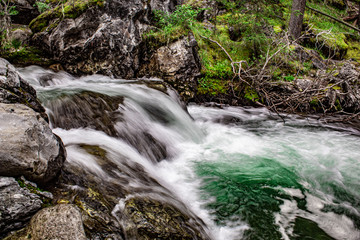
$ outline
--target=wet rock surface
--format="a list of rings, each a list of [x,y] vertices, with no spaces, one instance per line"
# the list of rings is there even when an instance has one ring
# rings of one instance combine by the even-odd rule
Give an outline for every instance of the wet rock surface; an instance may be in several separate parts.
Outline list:
[[[31,217],[34,214],[41,209],[42,202],[39,196],[30,192],[27,188],[21,188],[18,183],[14,178],[10,177],[0,177],[0,238],[4,237],[8,232],[19,229],[25,226],[27,222]]]
[[[54,190],[55,194],[54,198],[56,202],[65,202],[75,204],[81,209],[86,235],[90,239],[104,239],[108,237],[115,239],[209,239],[201,224],[201,220],[196,217],[179,201],[172,197],[172,193],[149,175],[142,166],[126,158],[97,146],[85,145],[78,145],[72,147],[80,149],[91,156],[92,162],[85,163],[78,159],[71,158],[65,163],[62,174]],[[144,198],[141,196],[152,196],[160,200]],[[134,196],[131,200],[127,200],[129,195]],[[95,164],[101,168],[93,168]]]
[[[105,132],[107,134],[111,136],[115,136],[118,135],[114,126],[117,120],[121,119],[121,113],[117,111],[120,103],[122,103],[124,98],[120,96],[116,97],[111,97],[107,95],[88,91],[85,91],[77,94],[64,96],[49,103],[48,105],[52,110],[50,117],[54,128],[59,127],[64,129],[68,129],[86,127]]]
[[[173,205],[148,198],[136,197],[125,201],[125,205],[124,214],[133,221],[130,224],[126,225],[126,231],[131,233],[136,236],[136,239],[142,239],[146,240],[155,239],[186,239],[191,240],[200,239],[204,239],[204,235],[198,229],[194,229],[195,222],[186,214],[182,213],[178,208],[173,206]]]
[[[58,137],[53,134],[46,121],[37,113],[30,108],[20,104],[6,104],[0,103],[0,163],[1,161],[0,175],[17,177],[22,175],[29,179],[38,183],[44,184],[54,179],[58,174],[65,159],[65,151],[61,141]]]
[[[81,214],[79,210],[75,205],[69,204],[60,204],[55,206],[45,208],[41,210],[33,216],[30,222],[26,228],[20,230],[5,238],[7,240],[15,240],[38,239],[50,239],[69,240],[67,239],[85,240],[87,239],[85,235]]]

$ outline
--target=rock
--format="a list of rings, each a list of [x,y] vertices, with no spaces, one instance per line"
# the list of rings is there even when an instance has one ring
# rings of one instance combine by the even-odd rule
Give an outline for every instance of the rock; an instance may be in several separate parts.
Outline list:
[[[18,14],[14,15],[11,16],[11,20],[13,22],[11,23],[28,25],[32,19],[36,17],[40,14],[38,10],[34,5],[36,1],[34,0],[15,0],[12,2],[16,8],[18,12]]]
[[[182,97],[186,100],[193,98],[196,91],[196,77],[200,76],[201,65],[200,64],[196,49],[197,43],[192,34],[189,34],[188,38],[183,38],[166,46],[160,47],[152,56],[148,64],[143,66],[143,68],[138,75],[155,76],[163,79],[176,89]]]
[[[45,112],[44,108],[38,100],[35,89],[29,85],[26,81],[21,78],[17,72],[14,66],[10,64],[7,60],[0,58],[0,103],[20,103],[28,106],[38,113],[47,121],[48,118]]]
[[[54,200],[58,202],[68,202],[77,205],[82,211],[84,226],[88,239],[149,239],[152,235],[153,239],[176,239],[181,234],[185,235],[183,239],[208,239],[202,221],[192,214],[190,210],[185,207],[183,203],[175,198],[169,190],[164,187],[146,171],[143,166],[125,157],[113,154],[109,151],[98,146],[86,145],[75,145],[71,147],[87,155],[87,161],[83,162],[79,154],[74,158],[70,156],[64,165],[63,170],[55,189]],[[155,196],[163,200],[144,199],[140,196]],[[151,216],[160,218],[152,221]],[[131,209],[136,209],[136,214]],[[140,197],[134,200],[134,196]],[[166,203],[170,200],[172,204]],[[142,233],[147,234],[141,237]]]
[[[315,68],[320,69],[325,69],[326,67],[326,63],[322,59],[318,52],[317,52],[314,50],[305,49],[305,48],[297,44],[296,43],[295,54],[296,52],[298,59],[299,57],[299,61],[303,63],[307,61],[310,61]]]
[[[97,5],[90,7],[78,16],[74,18],[68,17],[61,19],[57,18],[57,14],[42,14],[29,25],[34,33],[32,44],[44,51],[63,67],[66,71],[77,74],[89,74],[98,73],[128,79],[145,77],[161,77],[179,91],[186,101],[191,99],[196,91],[196,77],[200,75],[200,64],[196,49],[197,43],[192,35],[183,38],[167,47],[162,47],[158,50],[154,49],[145,49],[142,34],[151,28],[150,19],[152,9],[167,11],[173,11],[181,1],[171,0],[154,0],[150,1],[142,0],[129,1],[121,0],[110,0],[103,3],[103,7]],[[155,56],[150,55],[156,51]]]
[[[56,23],[52,29],[47,29],[47,31],[37,32],[41,30],[36,27],[42,24],[43,19],[40,15],[30,26],[35,34],[33,38],[33,43],[41,49],[45,51],[52,56],[54,60],[62,64],[65,70],[74,73],[84,73],[88,74],[97,73],[101,73],[109,75],[113,75],[124,78],[133,78],[135,72],[139,65],[138,47],[142,39],[141,36],[144,31],[148,29],[148,16],[151,11],[149,1],[143,0],[128,1],[124,0],[110,0],[103,3],[103,6],[91,6],[76,18],[65,18],[61,20],[56,18],[56,13],[53,19],[49,19],[45,24],[51,22]]]
[[[11,32],[11,38],[12,40],[16,40],[20,42],[24,45],[25,44],[29,44],[31,36],[32,33],[30,29],[26,28],[24,29],[16,29],[15,31]]]
[[[173,12],[175,9],[176,5],[182,4],[180,3],[183,1],[179,0],[151,0],[150,3],[151,9],[154,10],[160,10],[166,12]]]
[[[18,183],[14,178],[10,177],[0,177],[0,238],[4,237],[7,232],[18,229],[24,227],[27,222],[37,211],[41,209],[42,203],[39,196],[35,195],[25,188],[21,188]]]
[[[309,88],[313,85],[313,81],[309,79],[297,79],[293,82],[297,89],[301,92]]]
[[[65,151],[62,142],[57,136],[53,134],[47,122],[37,113],[28,107],[20,104],[8,104],[0,103],[0,160],[1,166],[0,171],[0,175],[14,177],[23,175],[28,179],[43,185],[56,177],[65,159]]]
[[[49,207],[41,210],[31,219],[29,227],[28,233],[30,233],[33,239],[67,239],[86,240],[86,238],[82,222],[81,214],[77,207],[73,205],[67,204],[60,204],[53,207]]]
[[[81,214],[79,210],[76,206],[69,204],[60,204],[55,206],[46,208],[43,209],[33,216],[27,228],[20,231],[7,238],[10,240],[14,239],[21,240],[31,239],[38,240],[43,239],[72,240],[86,240],[86,238],[83,226]]]
[[[51,109],[50,118],[54,128],[59,127],[64,129],[81,128],[91,128],[102,131],[111,136],[118,136],[114,126],[122,114],[117,111],[119,104],[123,102],[124,97],[118,96],[113,97],[103,94],[88,91],[84,91],[73,95],[64,96],[46,104]]]

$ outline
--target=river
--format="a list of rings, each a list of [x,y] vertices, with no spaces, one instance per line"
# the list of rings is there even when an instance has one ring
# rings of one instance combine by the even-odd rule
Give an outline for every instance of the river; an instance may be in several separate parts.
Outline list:
[[[95,174],[104,175],[104,170],[90,155],[75,146],[83,144],[100,146],[109,152],[121,155],[140,165],[163,186],[168,189],[196,215],[204,221],[212,238],[220,240],[237,239],[321,239],[356,240],[360,239],[360,134],[357,130],[347,127],[324,124],[314,119],[295,116],[287,116],[285,122],[275,114],[263,108],[219,107],[207,107],[189,104],[187,113],[178,101],[175,92],[167,90],[168,94],[150,88],[135,81],[128,81],[96,75],[77,78],[63,72],[56,73],[34,66],[18,69],[22,76],[26,80],[36,89],[40,100],[46,108],[52,122],[53,131],[61,137],[67,149],[68,155],[67,161],[79,164]],[[95,121],[91,124],[76,124],[82,119],[86,121],[84,106],[73,106],[58,112],[59,104],[63,106],[65,97],[85,91],[112,97],[121,97],[119,108],[122,108],[121,121],[113,120],[114,124],[112,128],[108,129]],[[132,177],[128,179],[135,188],[141,183]],[[97,112],[97,118],[104,117],[109,110],[104,106],[104,114]],[[61,116],[63,121],[55,123]]]

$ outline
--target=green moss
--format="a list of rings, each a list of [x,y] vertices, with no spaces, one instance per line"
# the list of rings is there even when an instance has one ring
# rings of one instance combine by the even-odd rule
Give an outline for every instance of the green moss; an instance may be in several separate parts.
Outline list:
[[[50,65],[54,62],[48,61],[50,60],[45,59],[41,56],[41,52],[37,49],[33,47],[29,47],[25,46],[26,47],[21,47],[18,49],[8,49],[4,51],[1,52],[0,57],[2,57],[14,64],[21,64],[19,65],[26,64],[47,65]]]
[[[180,26],[175,26],[171,28],[170,28],[165,31],[159,30],[161,31],[157,31],[151,30],[145,33],[144,33],[142,37],[146,45],[151,49],[156,49],[162,46],[164,46],[170,43],[174,42],[184,36],[187,35],[189,30],[185,29]]]
[[[288,76],[284,76],[283,79],[285,81],[292,82],[295,78],[295,77],[291,75],[286,75]]]
[[[255,102],[259,100],[259,97],[256,91],[256,90],[249,86],[248,85],[245,89],[245,91],[244,98],[251,101],[251,102]]]
[[[347,59],[352,59],[358,62],[360,62],[360,43],[356,41],[350,41],[348,42],[349,48],[345,57]]]
[[[16,180],[21,188],[24,188],[28,189],[31,193],[38,195],[43,203],[42,204],[42,208],[44,208],[52,205],[52,200],[48,198],[41,194],[42,192],[46,192],[45,191],[39,188],[27,183],[21,178],[17,178]]]
[[[275,25],[277,26],[273,26],[273,29],[275,33],[279,33],[283,31],[282,30],[281,26]]]
[[[208,94],[213,96],[226,93],[227,89],[227,83],[226,81],[222,81],[219,79],[213,78],[206,76],[198,80],[198,94],[204,95]]]
[[[71,18],[75,18],[79,16],[89,8],[92,7],[104,7],[104,0],[69,0],[61,5],[54,8],[48,10],[37,17],[30,22],[29,26],[33,33],[45,31],[49,31],[56,27],[60,21],[55,19]]]

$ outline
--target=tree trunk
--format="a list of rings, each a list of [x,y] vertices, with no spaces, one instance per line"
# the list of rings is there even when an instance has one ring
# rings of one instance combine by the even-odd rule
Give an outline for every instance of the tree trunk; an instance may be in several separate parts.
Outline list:
[[[360,27],[360,1],[358,4],[358,15],[357,22],[357,26]]]
[[[294,39],[298,39],[301,35],[303,20],[305,9],[306,4],[306,0],[293,0],[292,7],[291,15],[289,25],[289,30],[290,34]]]

